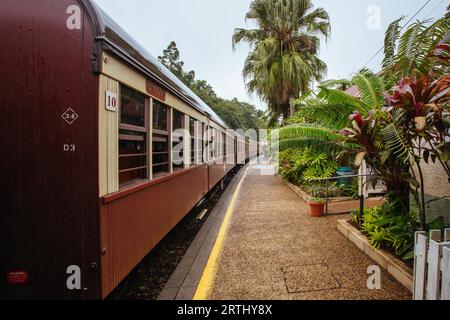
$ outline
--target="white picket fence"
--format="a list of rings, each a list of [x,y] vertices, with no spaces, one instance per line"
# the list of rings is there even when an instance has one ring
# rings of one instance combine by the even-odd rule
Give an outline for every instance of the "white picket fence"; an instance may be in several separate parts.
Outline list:
[[[440,230],[434,230],[430,232],[430,239],[427,238],[425,232],[417,232],[415,236],[414,282],[413,300],[450,300],[450,229],[446,229],[443,238]]]

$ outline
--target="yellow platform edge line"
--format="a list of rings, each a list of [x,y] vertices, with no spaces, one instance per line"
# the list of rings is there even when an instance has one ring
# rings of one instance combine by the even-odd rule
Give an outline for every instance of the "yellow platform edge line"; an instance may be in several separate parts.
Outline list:
[[[222,250],[223,250],[225,238],[229,227],[231,217],[234,211],[235,205],[242,186],[244,180],[247,175],[250,165],[246,170],[239,183],[234,193],[231,201],[229,205],[220,229],[215,243],[210,255],[206,266],[204,270],[201,278],[195,293],[193,300],[208,300],[215,280],[219,264],[219,262]]]

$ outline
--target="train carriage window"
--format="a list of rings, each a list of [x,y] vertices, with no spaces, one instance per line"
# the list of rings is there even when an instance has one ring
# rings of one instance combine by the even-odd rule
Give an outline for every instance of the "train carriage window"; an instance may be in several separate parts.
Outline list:
[[[180,129],[184,129],[185,125],[184,124],[185,115],[177,110],[173,110],[173,132],[172,136],[173,146],[173,167],[174,171],[178,171],[184,169],[184,148],[180,152],[179,150],[182,145],[184,141],[183,133],[176,132],[176,130],[180,131]],[[174,150],[177,146],[178,150]]]
[[[168,122],[169,108],[164,105],[158,101],[154,100],[153,105],[153,130],[157,130],[162,131],[167,133],[169,131],[168,126]]]
[[[199,121],[197,121],[198,127],[197,137],[196,137],[198,142],[197,147],[197,158],[196,162],[197,164],[201,164],[203,161],[203,136],[204,124]]]
[[[122,186],[134,182],[147,179],[147,127],[145,119],[147,114],[146,107],[146,97],[131,89],[121,86],[121,106],[119,132],[119,184]]]
[[[215,129],[215,137],[216,135],[215,144],[215,160],[218,160],[220,157],[220,138],[221,132],[220,134],[219,130]]]
[[[153,105],[153,140],[152,148],[153,170],[153,178],[157,178],[166,175],[170,173],[169,158],[169,130],[168,126],[169,122],[169,108],[161,103],[154,100]]]
[[[208,162],[207,155],[207,143],[208,139],[207,132],[207,127],[203,122],[202,125],[202,150],[201,157],[203,161],[203,163],[207,163]]]
[[[220,136],[219,147],[219,153],[218,157],[222,164],[223,164],[224,158],[224,150],[225,152],[224,143],[224,134],[221,132],[219,132]]]
[[[220,133],[216,128],[215,130],[215,149],[214,158],[215,160],[219,159],[220,149]]]
[[[146,128],[146,109],[145,105],[146,101],[146,97],[133,90],[123,86],[121,88],[121,111],[120,122],[122,127],[126,127],[136,129],[131,127]]]
[[[214,161],[215,157],[215,132],[213,128],[211,127],[210,126],[208,130],[209,132],[209,139],[208,143],[209,151],[209,161]]]
[[[227,146],[226,148],[227,144],[227,137],[224,132],[222,135],[222,157],[224,161],[225,163],[226,161],[226,156]]]
[[[218,162],[220,160],[221,144],[221,134],[219,130],[217,130],[216,146],[216,150],[215,157]]]
[[[191,140],[190,149],[191,159],[190,161],[191,165],[195,165],[196,161],[195,160],[195,147],[196,135],[195,137],[196,129],[195,131],[196,124],[196,120],[192,118],[189,119],[190,123],[190,142]]]

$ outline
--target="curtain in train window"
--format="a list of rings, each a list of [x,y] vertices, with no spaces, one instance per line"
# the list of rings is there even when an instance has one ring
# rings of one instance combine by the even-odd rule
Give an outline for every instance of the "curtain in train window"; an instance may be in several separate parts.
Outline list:
[[[184,169],[184,150],[183,146],[184,140],[184,136],[181,130],[185,128],[184,123],[185,115],[182,113],[174,109],[173,112],[173,127],[172,140],[173,144],[172,149],[173,161],[173,170],[176,171]]]
[[[170,108],[159,102],[154,100],[153,105],[153,141],[152,145],[153,173],[153,178],[157,178],[166,175],[170,173],[169,156],[169,130],[168,126],[169,122],[169,109]]]
[[[119,180],[120,186],[147,179],[148,175],[147,164],[147,122],[146,97],[131,89],[121,85],[121,103],[120,114],[119,137]]]

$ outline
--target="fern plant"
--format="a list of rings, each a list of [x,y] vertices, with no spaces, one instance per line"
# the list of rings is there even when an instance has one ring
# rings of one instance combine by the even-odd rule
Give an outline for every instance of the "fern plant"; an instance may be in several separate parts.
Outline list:
[[[382,64],[384,81],[391,87],[402,78],[415,75],[426,75],[431,73],[442,76],[449,73],[448,65],[433,62],[434,52],[438,46],[444,44],[449,45],[449,40],[448,35],[450,27],[450,21],[449,17],[444,17],[432,23],[429,20],[425,21],[416,21],[409,26],[403,34],[401,33],[403,16],[390,24],[386,32],[384,47],[385,56]]]
[[[399,110],[394,110],[391,117],[392,121],[382,128],[381,131],[385,145],[385,150],[382,155],[382,161],[385,161],[388,157],[392,155],[404,163],[406,163],[415,156],[412,151],[411,141],[408,140],[407,133],[405,133],[406,129],[408,128],[408,124],[405,120],[405,113]]]
[[[310,148],[305,148],[303,149],[290,149],[280,152],[279,161],[279,171],[281,176],[290,182],[300,186],[304,186],[310,184],[310,182],[316,179],[330,178],[330,177],[334,176],[337,170],[337,163],[333,159],[332,154],[326,153],[321,153],[314,149]]]

